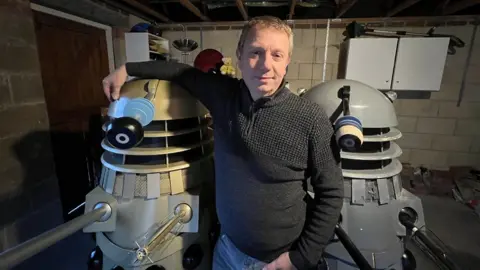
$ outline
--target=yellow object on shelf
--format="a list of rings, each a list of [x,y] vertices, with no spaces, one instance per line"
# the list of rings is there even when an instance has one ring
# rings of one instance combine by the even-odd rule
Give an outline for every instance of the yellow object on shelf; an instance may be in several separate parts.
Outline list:
[[[229,76],[234,77],[236,72],[236,68],[234,67],[232,63],[232,59],[230,58],[223,58],[222,60],[224,64],[225,65],[221,66],[220,71],[222,75],[226,75]]]

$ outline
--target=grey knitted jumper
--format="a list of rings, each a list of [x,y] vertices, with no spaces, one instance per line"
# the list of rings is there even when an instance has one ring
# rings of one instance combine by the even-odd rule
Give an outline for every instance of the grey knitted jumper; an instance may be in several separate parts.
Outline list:
[[[179,63],[159,61],[137,63],[127,63],[126,68],[129,75],[147,79],[156,79],[172,81],[188,91],[205,105],[214,119],[214,147],[216,186],[216,208],[222,230],[243,253],[265,262],[270,262],[288,250],[292,263],[299,269],[308,269],[315,266],[321,257],[323,250],[333,235],[335,225],[339,218],[343,197],[343,180],[339,162],[339,152],[331,142],[333,131],[332,126],[327,116],[320,106],[295,95],[282,85],[273,96],[260,98],[254,102],[243,81],[225,76],[204,73],[188,65]],[[306,192],[306,178],[311,178],[311,184],[315,193],[315,199],[311,199]]]

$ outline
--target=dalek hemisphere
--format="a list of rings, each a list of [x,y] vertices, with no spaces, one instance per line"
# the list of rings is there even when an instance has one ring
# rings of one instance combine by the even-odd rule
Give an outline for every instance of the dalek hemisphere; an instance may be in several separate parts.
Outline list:
[[[107,228],[106,224],[95,223],[83,230],[87,232],[96,232],[97,245],[102,250],[104,257],[103,269],[116,265],[131,269],[146,269],[153,265],[174,269],[181,265],[186,269],[208,269],[211,249],[208,237],[211,224],[209,218],[212,208],[208,209],[201,201],[205,189],[204,184],[213,181],[213,136],[207,110],[200,102],[179,86],[169,81],[139,79],[128,82],[122,87],[119,100],[111,103],[108,113],[110,120],[103,125],[106,135],[101,145],[105,151],[101,159],[103,166],[100,183],[98,188],[117,202],[116,223]],[[99,198],[92,199],[90,203],[95,203]],[[87,208],[89,203],[87,195]]]

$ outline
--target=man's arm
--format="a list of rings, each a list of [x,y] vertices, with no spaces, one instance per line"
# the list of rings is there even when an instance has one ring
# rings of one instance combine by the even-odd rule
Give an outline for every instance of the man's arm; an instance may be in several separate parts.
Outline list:
[[[335,226],[338,222],[343,202],[343,177],[341,169],[339,165],[340,161],[340,153],[333,138],[333,130],[330,122],[326,114],[322,111],[316,115],[310,134],[309,143],[309,164],[311,179],[311,184],[315,193],[313,205],[311,210],[307,215],[306,223],[302,234],[293,248],[289,255],[293,265],[299,270],[308,269],[315,266],[321,258],[324,249],[333,235]]]
[[[171,81],[185,89],[193,96],[203,103],[212,114],[215,109],[215,104],[221,104],[231,88],[232,84],[237,80],[226,76],[205,73],[198,69],[186,64],[174,62],[160,61],[148,61],[146,62],[134,62],[126,63],[126,70],[128,75],[138,77],[145,79],[155,79]]]

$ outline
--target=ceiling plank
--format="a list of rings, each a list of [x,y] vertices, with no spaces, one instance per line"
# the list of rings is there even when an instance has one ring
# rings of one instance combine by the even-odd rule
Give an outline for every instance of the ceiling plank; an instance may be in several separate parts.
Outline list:
[[[290,10],[289,12],[288,19],[291,20],[292,20],[294,13],[297,2],[297,0],[291,0]]]
[[[406,0],[404,1],[398,5],[394,7],[394,8],[387,12],[387,17],[391,17],[395,15],[413,5],[420,1],[421,0]]]
[[[180,3],[186,8],[198,17],[204,21],[211,21],[210,18],[209,18],[202,13],[197,7],[188,0],[179,0]]]
[[[248,14],[244,5],[243,0],[236,0],[236,3],[237,7],[239,10],[242,16],[245,21],[248,21]]]
[[[479,4],[480,4],[480,0],[465,0],[461,1],[458,1],[451,4],[444,9],[444,15],[449,15],[457,12],[467,8],[474,5]]]
[[[148,14],[154,18],[167,23],[172,23],[173,21],[171,20],[166,16],[156,11],[149,7],[134,0],[121,0],[125,3],[139,10]]]
[[[348,0],[342,4],[339,2],[341,1],[337,1],[338,11],[337,16],[335,17],[339,18],[345,14],[358,0]]]

